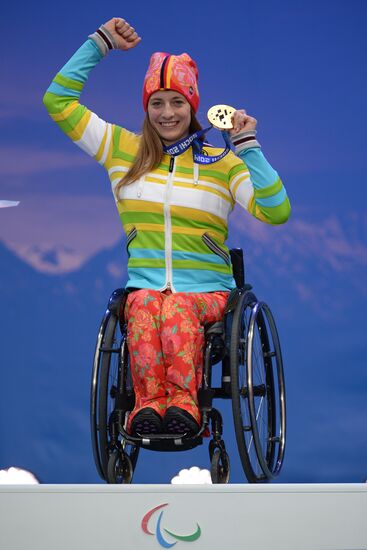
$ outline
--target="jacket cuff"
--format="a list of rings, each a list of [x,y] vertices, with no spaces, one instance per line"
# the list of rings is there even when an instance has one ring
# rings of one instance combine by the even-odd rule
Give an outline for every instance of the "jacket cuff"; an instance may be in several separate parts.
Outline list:
[[[101,51],[104,56],[107,55],[108,51],[113,49],[117,49],[117,45],[113,37],[109,31],[108,31],[104,25],[101,25],[97,31],[90,35],[89,34],[89,38],[93,40],[97,45]]]
[[[241,152],[247,149],[253,148],[255,147],[260,148],[261,146],[256,139],[256,130],[252,130],[250,131],[244,131],[234,136],[229,136],[235,148],[235,154],[237,155]]]

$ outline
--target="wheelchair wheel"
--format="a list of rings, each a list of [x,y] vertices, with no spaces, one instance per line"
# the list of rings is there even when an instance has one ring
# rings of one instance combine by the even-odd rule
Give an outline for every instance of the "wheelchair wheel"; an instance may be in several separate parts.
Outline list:
[[[116,407],[116,401],[122,384],[125,390],[131,387],[128,369],[128,354],[125,336],[121,334],[118,319],[116,315],[107,310],[101,324],[97,340],[92,377],[91,398],[91,408],[90,412],[91,420],[92,447],[97,471],[102,479],[108,480],[108,467],[110,456],[120,448],[129,459],[133,472],[138,457],[139,447],[127,444],[118,434],[118,423],[124,424],[124,412]]]
[[[284,459],[286,426],[285,388],[281,349],[275,323],[269,307],[264,302],[258,302],[254,294],[246,291],[241,297],[233,316],[231,333],[230,356],[232,405],[236,438],[241,461],[246,476],[249,482],[267,482],[279,474]]]
[[[128,455],[121,450],[115,450],[110,454],[108,462],[107,471],[107,482],[113,484],[131,483],[132,478],[133,474],[133,466],[131,461]]]
[[[221,483],[225,484],[228,483],[229,479],[230,472],[229,457],[226,451],[223,451],[218,449],[214,451],[211,461],[211,471],[210,471],[212,482],[213,484],[217,483]]]

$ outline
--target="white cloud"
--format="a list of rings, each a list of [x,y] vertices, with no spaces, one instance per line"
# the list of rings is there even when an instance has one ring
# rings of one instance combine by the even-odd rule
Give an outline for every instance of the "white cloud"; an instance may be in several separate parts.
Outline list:
[[[29,471],[14,467],[11,467],[5,470],[0,470],[0,485],[24,485],[29,484],[33,485],[35,484],[39,484],[39,482],[35,476]]]
[[[1,200],[0,201],[0,208],[5,208],[18,206],[19,205],[19,201]]]
[[[171,484],[212,484],[212,482],[209,470],[205,469],[201,469],[198,467],[194,466],[189,469],[183,469],[171,480]]]

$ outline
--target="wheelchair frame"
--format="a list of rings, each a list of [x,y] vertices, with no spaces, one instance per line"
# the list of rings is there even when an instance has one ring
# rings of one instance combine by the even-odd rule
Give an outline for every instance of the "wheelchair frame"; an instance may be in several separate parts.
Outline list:
[[[211,465],[211,475],[213,483],[228,483],[230,470],[229,459],[222,436],[223,430],[221,413],[213,405],[213,398],[231,399],[236,439],[241,462],[248,481],[252,483],[268,482],[279,474],[284,460],[286,429],[285,385],[281,349],[275,321],[268,305],[259,301],[245,282],[242,249],[231,249],[231,257],[236,287],[229,295],[223,321],[210,324],[205,327],[205,339],[203,377],[198,397],[202,420],[199,432],[193,436],[185,435],[161,434],[145,436],[133,436],[125,431],[128,415],[134,405],[134,393],[132,385],[126,337],[126,324],[123,314],[127,291],[119,288],[112,293],[98,333],[92,374],[90,415],[93,453],[97,470],[100,476],[109,483],[131,483],[140,448],[161,451],[175,451],[192,449],[203,442],[203,436],[211,425],[212,438],[209,443],[209,453]],[[222,361],[221,388],[212,388],[212,366]]]

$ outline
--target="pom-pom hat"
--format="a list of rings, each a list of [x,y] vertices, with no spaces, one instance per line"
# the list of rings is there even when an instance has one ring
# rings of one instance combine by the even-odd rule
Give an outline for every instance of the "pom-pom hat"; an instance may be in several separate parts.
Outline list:
[[[175,90],[184,96],[190,104],[196,114],[199,104],[199,95],[197,82],[198,80],[198,70],[196,64],[186,52],[179,55],[172,55],[162,52],[157,52],[152,54],[147,72],[144,80],[143,93],[143,103],[144,109],[146,112],[149,99],[152,94],[160,90]]]

